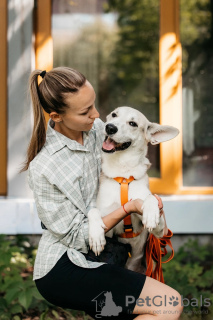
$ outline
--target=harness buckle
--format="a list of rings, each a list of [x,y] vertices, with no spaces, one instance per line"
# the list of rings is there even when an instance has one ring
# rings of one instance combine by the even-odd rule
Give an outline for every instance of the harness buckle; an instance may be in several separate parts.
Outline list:
[[[133,228],[131,223],[130,225],[124,225],[124,232],[133,232]]]

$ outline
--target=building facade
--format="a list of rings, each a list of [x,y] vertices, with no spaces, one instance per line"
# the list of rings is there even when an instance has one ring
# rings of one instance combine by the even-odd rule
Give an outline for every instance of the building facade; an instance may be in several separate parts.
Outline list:
[[[103,121],[109,112],[118,106],[127,105],[137,108],[151,121],[174,126],[181,130],[178,137],[157,147],[150,146],[148,156],[152,163],[150,174],[150,187],[152,192],[162,195],[168,226],[177,235],[211,235],[213,228],[213,99],[211,92],[213,83],[213,63],[212,59],[213,41],[213,12],[209,0],[200,0],[195,4],[185,0],[158,0],[131,5],[131,1],[118,2],[101,0],[59,0],[2,0],[0,6],[0,68],[1,74],[0,91],[1,97],[0,140],[1,147],[0,166],[0,233],[11,234],[38,234],[42,233],[32,193],[27,184],[27,173],[18,173],[24,160],[33,125],[33,113],[27,86],[30,72],[35,69],[47,70],[62,65],[73,67],[85,74],[94,87],[97,94],[97,105]],[[47,122],[49,116],[45,114]]]

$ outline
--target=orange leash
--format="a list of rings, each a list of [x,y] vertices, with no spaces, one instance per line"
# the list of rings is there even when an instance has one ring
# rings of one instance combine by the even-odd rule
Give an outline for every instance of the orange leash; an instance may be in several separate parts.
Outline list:
[[[174,256],[174,250],[170,239],[173,235],[172,231],[168,228],[168,234],[159,239],[157,238],[152,234],[149,235],[149,238],[146,245],[146,258],[147,268],[146,275],[151,277],[165,284],[164,280],[162,268],[162,263],[166,263],[170,261]],[[169,246],[172,250],[172,252],[170,256],[166,261],[162,261],[162,257],[164,257],[167,253],[166,245],[170,245]],[[154,260],[156,264],[154,268],[153,267],[153,260]]]
[[[162,268],[162,263],[166,263],[171,260],[174,256],[174,252],[170,238],[173,236],[172,230],[168,229],[168,234],[159,239],[154,236],[153,234],[149,234],[149,237],[146,244],[146,260],[147,268],[146,275],[151,277],[163,283],[164,283]],[[128,187],[129,183],[133,181],[134,177],[131,176],[128,180],[122,177],[117,177],[113,179],[120,184],[121,188],[121,206],[128,202]],[[132,238],[138,236],[142,230],[138,233],[134,233],[131,221],[131,215],[129,215],[123,219],[124,223],[124,233],[120,234],[119,237],[124,238]],[[162,257],[164,257],[167,253],[166,245],[168,245],[172,250],[171,256],[165,261],[162,261]],[[153,260],[155,261],[156,265],[153,265]]]
[[[120,192],[121,198],[121,204],[122,206],[126,203],[128,202],[128,184],[134,180],[134,177],[132,176],[128,179],[121,177],[117,177],[113,179],[118,182],[120,185],[120,186],[121,194]],[[129,215],[123,219],[124,223],[124,233],[120,234],[119,237],[124,238],[132,238],[137,236],[142,232],[134,233],[131,221],[131,215]]]

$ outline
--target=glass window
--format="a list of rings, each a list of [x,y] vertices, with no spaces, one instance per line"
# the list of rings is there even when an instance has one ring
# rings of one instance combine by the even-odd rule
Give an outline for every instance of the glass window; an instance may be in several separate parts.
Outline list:
[[[213,97],[212,93],[213,83],[213,58],[212,54],[213,32],[212,22],[213,16],[213,9],[211,0],[194,0],[196,1],[180,0],[181,20],[181,41],[183,49],[183,56],[182,60],[183,68],[183,186],[213,186]]]
[[[61,66],[69,66],[79,70],[86,76],[93,86],[97,95],[97,99],[96,104],[100,112],[102,119],[105,119],[106,115],[118,106],[130,106],[139,110],[151,121],[159,123],[159,0],[143,1],[126,0],[122,1],[104,0],[77,0],[73,1],[63,0],[59,1],[53,0],[52,5],[52,20],[53,54],[54,67]],[[152,164],[149,174],[151,176],[160,177],[159,151],[159,146],[150,146],[148,157]]]

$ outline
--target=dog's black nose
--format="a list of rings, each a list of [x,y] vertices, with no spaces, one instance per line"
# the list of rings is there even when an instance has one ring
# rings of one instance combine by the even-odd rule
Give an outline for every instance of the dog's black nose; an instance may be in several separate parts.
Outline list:
[[[107,124],[106,127],[106,132],[108,135],[115,134],[118,130],[118,129],[115,125],[111,124]]]

